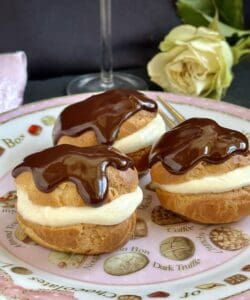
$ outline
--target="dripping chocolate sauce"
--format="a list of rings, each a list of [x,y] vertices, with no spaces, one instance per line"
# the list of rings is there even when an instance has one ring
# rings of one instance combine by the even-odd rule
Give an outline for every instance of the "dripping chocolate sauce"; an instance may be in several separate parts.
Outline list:
[[[105,144],[112,145],[117,137],[122,124],[135,113],[141,110],[146,110],[152,112],[157,112],[157,104],[139,92],[130,90],[111,90],[106,92],[93,96],[83,101],[76,103],[65,108],[57,119],[53,132],[54,145],[57,143],[61,136],[77,136],[88,130],[93,130],[95,133],[99,144]]]
[[[23,162],[12,170],[12,174],[15,178],[21,173],[27,171],[32,172],[33,179],[37,188],[43,192],[50,192],[56,188],[61,183],[65,181],[70,181],[76,184],[77,190],[86,203],[93,206],[101,205],[104,201],[108,190],[108,180],[106,170],[109,165],[120,170],[125,170],[129,168],[133,168],[133,163],[131,159],[112,148],[104,145],[100,145],[82,148],[65,144],[49,148],[40,152],[38,152],[26,157]]]
[[[245,154],[248,150],[248,139],[240,132],[219,126],[215,121],[205,118],[192,118],[185,121],[171,130],[165,133],[156,144],[151,151],[149,160],[151,166],[157,162],[160,161],[169,172],[175,174],[183,174],[193,167],[201,161],[205,161],[209,163],[216,164],[222,163],[235,154]]]

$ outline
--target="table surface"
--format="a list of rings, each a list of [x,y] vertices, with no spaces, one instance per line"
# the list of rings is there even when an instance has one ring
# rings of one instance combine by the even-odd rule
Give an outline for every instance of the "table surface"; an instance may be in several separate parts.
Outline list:
[[[70,81],[78,75],[67,75],[60,77],[52,78],[44,80],[32,80],[28,81],[24,97],[24,104],[44,99],[66,95],[66,87]],[[247,91],[250,91],[250,61],[246,59],[233,68],[234,75],[234,79],[223,100],[223,101],[250,108],[250,93]],[[161,90],[158,86],[149,81],[149,79],[145,69],[130,69],[124,71],[138,76],[144,79],[147,83],[150,90]]]

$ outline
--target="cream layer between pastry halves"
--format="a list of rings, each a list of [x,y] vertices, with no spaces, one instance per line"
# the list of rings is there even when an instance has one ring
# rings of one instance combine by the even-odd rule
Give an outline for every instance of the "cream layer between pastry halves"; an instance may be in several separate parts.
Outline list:
[[[220,193],[230,191],[236,189],[242,188],[242,187],[250,185],[250,166],[245,166],[231,171],[224,174],[213,176],[209,176],[177,184],[160,184],[153,182],[151,187],[155,188],[172,193],[189,194],[212,193]]]
[[[99,207],[71,207],[67,206],[61,207],[54,207],[37,205],[32,203],[27,194],[21,187],[17,187],[17,211],[24,219],[42,225],[57,227],[62,226],[76,225],[81,223],[103,225],[113,225],[121,223],[131,216],[143,199],[143,195],[142,191],[139,187],[133,192],[122,195],[110,202]]]
[[[124,153],[128,154],[150,146],[161,137],[161,136],[166,130],[166,126],[164,121],[160,115],[161,114],[157,114],[155,118],[149,122],[146,126],[140,129],[132,134],[125,137],[117,141],[113,144],[113,147],[119,150]]]

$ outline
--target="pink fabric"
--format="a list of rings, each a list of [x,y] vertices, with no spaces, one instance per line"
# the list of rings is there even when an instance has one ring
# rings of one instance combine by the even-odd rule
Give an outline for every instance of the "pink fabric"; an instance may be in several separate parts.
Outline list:
[[[27,59],[25,53],[20,51],[14,53],[10,53],[0,54],[0,113],[17,107],[21,104],[23,100],[23,96],[27,80]]]

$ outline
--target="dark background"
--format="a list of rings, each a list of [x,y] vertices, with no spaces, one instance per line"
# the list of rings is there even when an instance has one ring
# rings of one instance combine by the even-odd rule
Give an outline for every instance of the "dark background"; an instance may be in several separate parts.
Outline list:
[[[28,67],[30,79],[38,79],[67,74],[85,73],[98,70],[100,58],[99,47],[99,0],[0,0],[0,35],[1,39],[0,52],[7,52],[19,49],[25,51],[28,57]],[[170,29],[180,23],[173,1],[169,0],[112,0],[113,43],[114,61],[114,68],[120,68],[143,67],[157,51],[158,43]]]
[[[65,86],[74,75],[98,71],[100,62],[99,41],[99,0],[0,0],[0,53],[21,50],[26,52],[28,59],[28,68],[29,80],[25,96],[25,102],[65,94]],[[147,80],[151,89],[160,89],[149,81],[145,69],[147,63],[158,50],[158,44],[169,31],[173,27],[181,23],[175,8],[175,1],[169,0],[112,0],[113,43],[114,63],[114,69],[125,70],[137,74]],[[250,106],[250,98],[247,92],[249,88],[250,62],[246,60],[235,68],[235,79],[225,98],[229,101],[235,101],[241,105]],[[250,1],[245,0],[245,7],[244,11],[247,28],[250,28]]]

